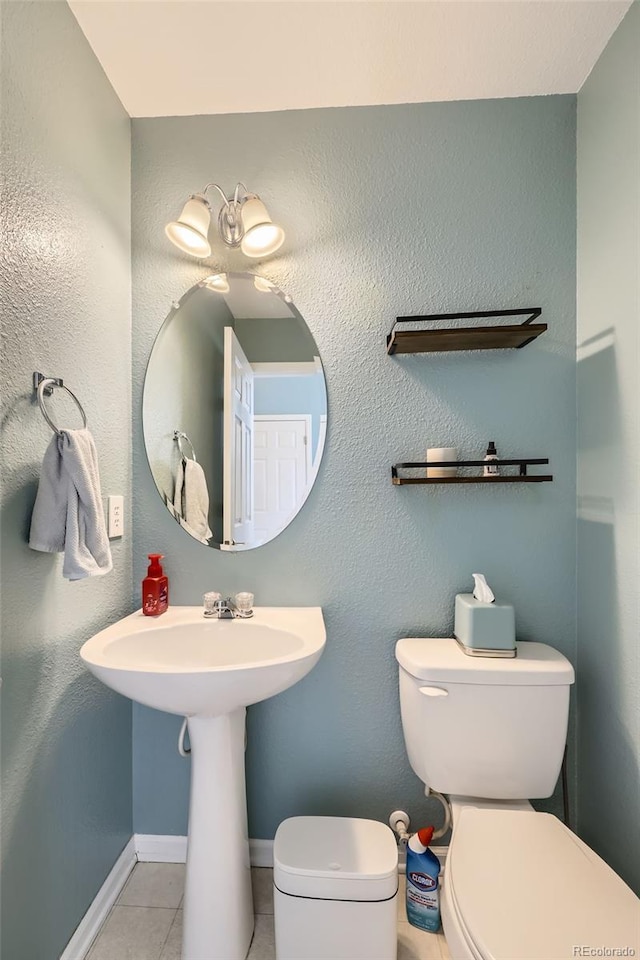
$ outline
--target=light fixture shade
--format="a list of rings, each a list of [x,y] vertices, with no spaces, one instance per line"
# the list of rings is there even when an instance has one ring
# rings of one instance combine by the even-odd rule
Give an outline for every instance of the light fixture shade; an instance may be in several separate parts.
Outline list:
[[[208,277],[203,281],[203,286],[210,290],[220,293],[225,294],[230,291],[230,287],[226,273],[222,273]]]
[[[270,255],[281,247],[285,238],[284,230],[272,221],[265,206],[258,197],[253,197],[243,202],[241,212],[244,234],[241,244],[241,250],[246,256],[258,258]]]
[[[212,250],[208,241],[208,234],[210,223],[210,209],[206,200],[199,196],[193,196],[185,203],[179,219],[168,224],[165,228],[166,235],[176,246],[184,252],[200,258],[209,256]]]

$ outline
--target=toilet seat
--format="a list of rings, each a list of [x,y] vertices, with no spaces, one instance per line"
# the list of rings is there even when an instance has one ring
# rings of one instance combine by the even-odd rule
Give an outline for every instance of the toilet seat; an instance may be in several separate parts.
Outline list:
[[[470,960],[560,960],[574,956],[575,946],[629,948],[640,954],[640,902],[630,889],[593,851],[553,816],[531,811],[466,807],[457,812],[445,874],[445,932],[450,940],[463,942]],[[456,936],[449,937],[448,925],[454,923]]]

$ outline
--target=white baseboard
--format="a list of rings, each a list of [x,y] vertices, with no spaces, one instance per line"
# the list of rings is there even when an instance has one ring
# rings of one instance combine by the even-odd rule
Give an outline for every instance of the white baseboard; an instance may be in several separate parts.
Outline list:
[[[187,837],[178,836],[145,835],[135,834],[134,838],[137,857],[140,862],[165,862],[182,863],[186,862],[187,844]],[[273,867],[273,840],[255,839],[249,839],[250,862],[252,866],[269,868]],[[448,850],[448,846],[433,846],[432,849],[444,867]],[[399,873],[405,873],[405,851],[403,846],[399,852]]]
[[[142,862],[173,863],[185,863],[187,852],[187,837],[171,835],[151,835],[135,834],[133,840],[138,861]],[[250,861],[252,866],[261,867],[273,867],[273,840],[249,839]]]
[[[135,844],[135,850],[138,861],[142,862],[171,863],[185,863],[187,851],[187,837],[171,835],[154,835],[134,834],[133,840]]]
[[[255,839],[249,839],[250,862],[253,867],[260,867],[273,868],[273,840]]]
[[[136,863],[136,854],[133,836],[124,848],[87,911],[62,954],[59,960],[84,960],[85,957],[111,909],[118,897]]]

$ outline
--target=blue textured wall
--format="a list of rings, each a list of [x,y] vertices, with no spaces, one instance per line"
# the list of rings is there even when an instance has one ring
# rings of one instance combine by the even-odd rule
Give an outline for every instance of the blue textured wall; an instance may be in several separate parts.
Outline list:
[[[249,711],[248,790],[251,836],[271,838],[279,821],[292,814],[344,814],[385,819],[394,807],[407,808],[417,824],[434,816],[406,759],[400,723],[394,643],[400,636],[450,634],[455,592],[468,589],[472,571],[484,570],[499,597],[515,603],[519,637],[549,642],[574,659],[575,638],[575,97],[523,99],[186,118],[141,119],[133,121],[134,348],[135,592],[149,550],[166,553],[174,603],[198,603],[204,590],[253,590],[259,604],[322,604],[329,639],[322,661],[299,686]],[[292,295],[317,342],[325,366],[329,400],[328,444],[318,480],[301,514],[281,536],[258,550],[232,556],[208,549],[187,537],[168,515],[154,488],[144,454],[139,418],[144,370],[154,337],[174,299],[211,269],[246,269],[246,260],[217,246],[207,265],[186,259],[167,242],[162,229],[189,194],[213,178],[231,189],[239,178],[258,191],[288,234],[283,253],[257,269]],[[396,314],[524,306],[541,304],[550,332],[524,351],[388,358],[383,341]],[[134,707],[134,824],[141,833],[185,833],[189,766],[175,751],[180,719]],[[540,486],[397,488],[390,484],[390,465],[397,460],[421,459],[428,445],[456,445],[467,458],[483,454],[490,438],[503,456],[550,456],[555,483]]]
[[[63,581],[61,558],[29,550],[27,537],[41,459],[52,434],[31,397],[32,371],[63,377],[84,404],[99,452],[103,493],[123,493],[130,506],[130,123],[65,2],[2,2],[2,107],[3,231],[1,268],[3,289],[2,400],[2,693],[2,957],[6,960],[52,960],[59,955],[131,834],[131,706],[86,673],[77,652],[85,639],[130,608],[131,530],[127,523],[126,538],[113,544],[114,570],[105,577],[74,583]],[[79,422],[74,406],[58,396],[49,401],[56,417],[71,427]]]
[[[578,96],[578,655],[578,827],[585,840],[640,893],[640,650],[638,644],[638,615],[640,608],[639,514],[640,438],[640,391],[638,385],[640,306],[640,4],[634,2]]]

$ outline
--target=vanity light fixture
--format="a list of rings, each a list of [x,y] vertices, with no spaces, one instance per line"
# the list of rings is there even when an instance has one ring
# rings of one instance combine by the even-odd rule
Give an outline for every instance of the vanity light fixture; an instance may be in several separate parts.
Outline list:
[[[230,290],[230,286],[227,278],[227,274],[223,273],[222,274],[214,275],[207,277],[202,283],[203,286],[210,290],[224,294],[228,293]]]
[[[254,276],[254,286],[256,290],[261,292],[270,293],[275,289],[273,284],[265,278],[258,276]]]
[[[208,238],[211,216],[211,206],[206,197],[207,191],[213,188],[219,192],[223,201],[218,214],[218,230],[223,243],[232,248],[240,247],[245,256],[256,258],[269,256],[280,248],[285,238],[284,230],[272,221],[264,204],[258,196],[249,192],[243,183],[239,182],[235,188],[233,196],[228,198],[218,184],[209,182],[199,194],[192,195],[185,204],[178,220],[168,224],[165,229],[166,235],[180,250],[202,259],[212,254]]]

